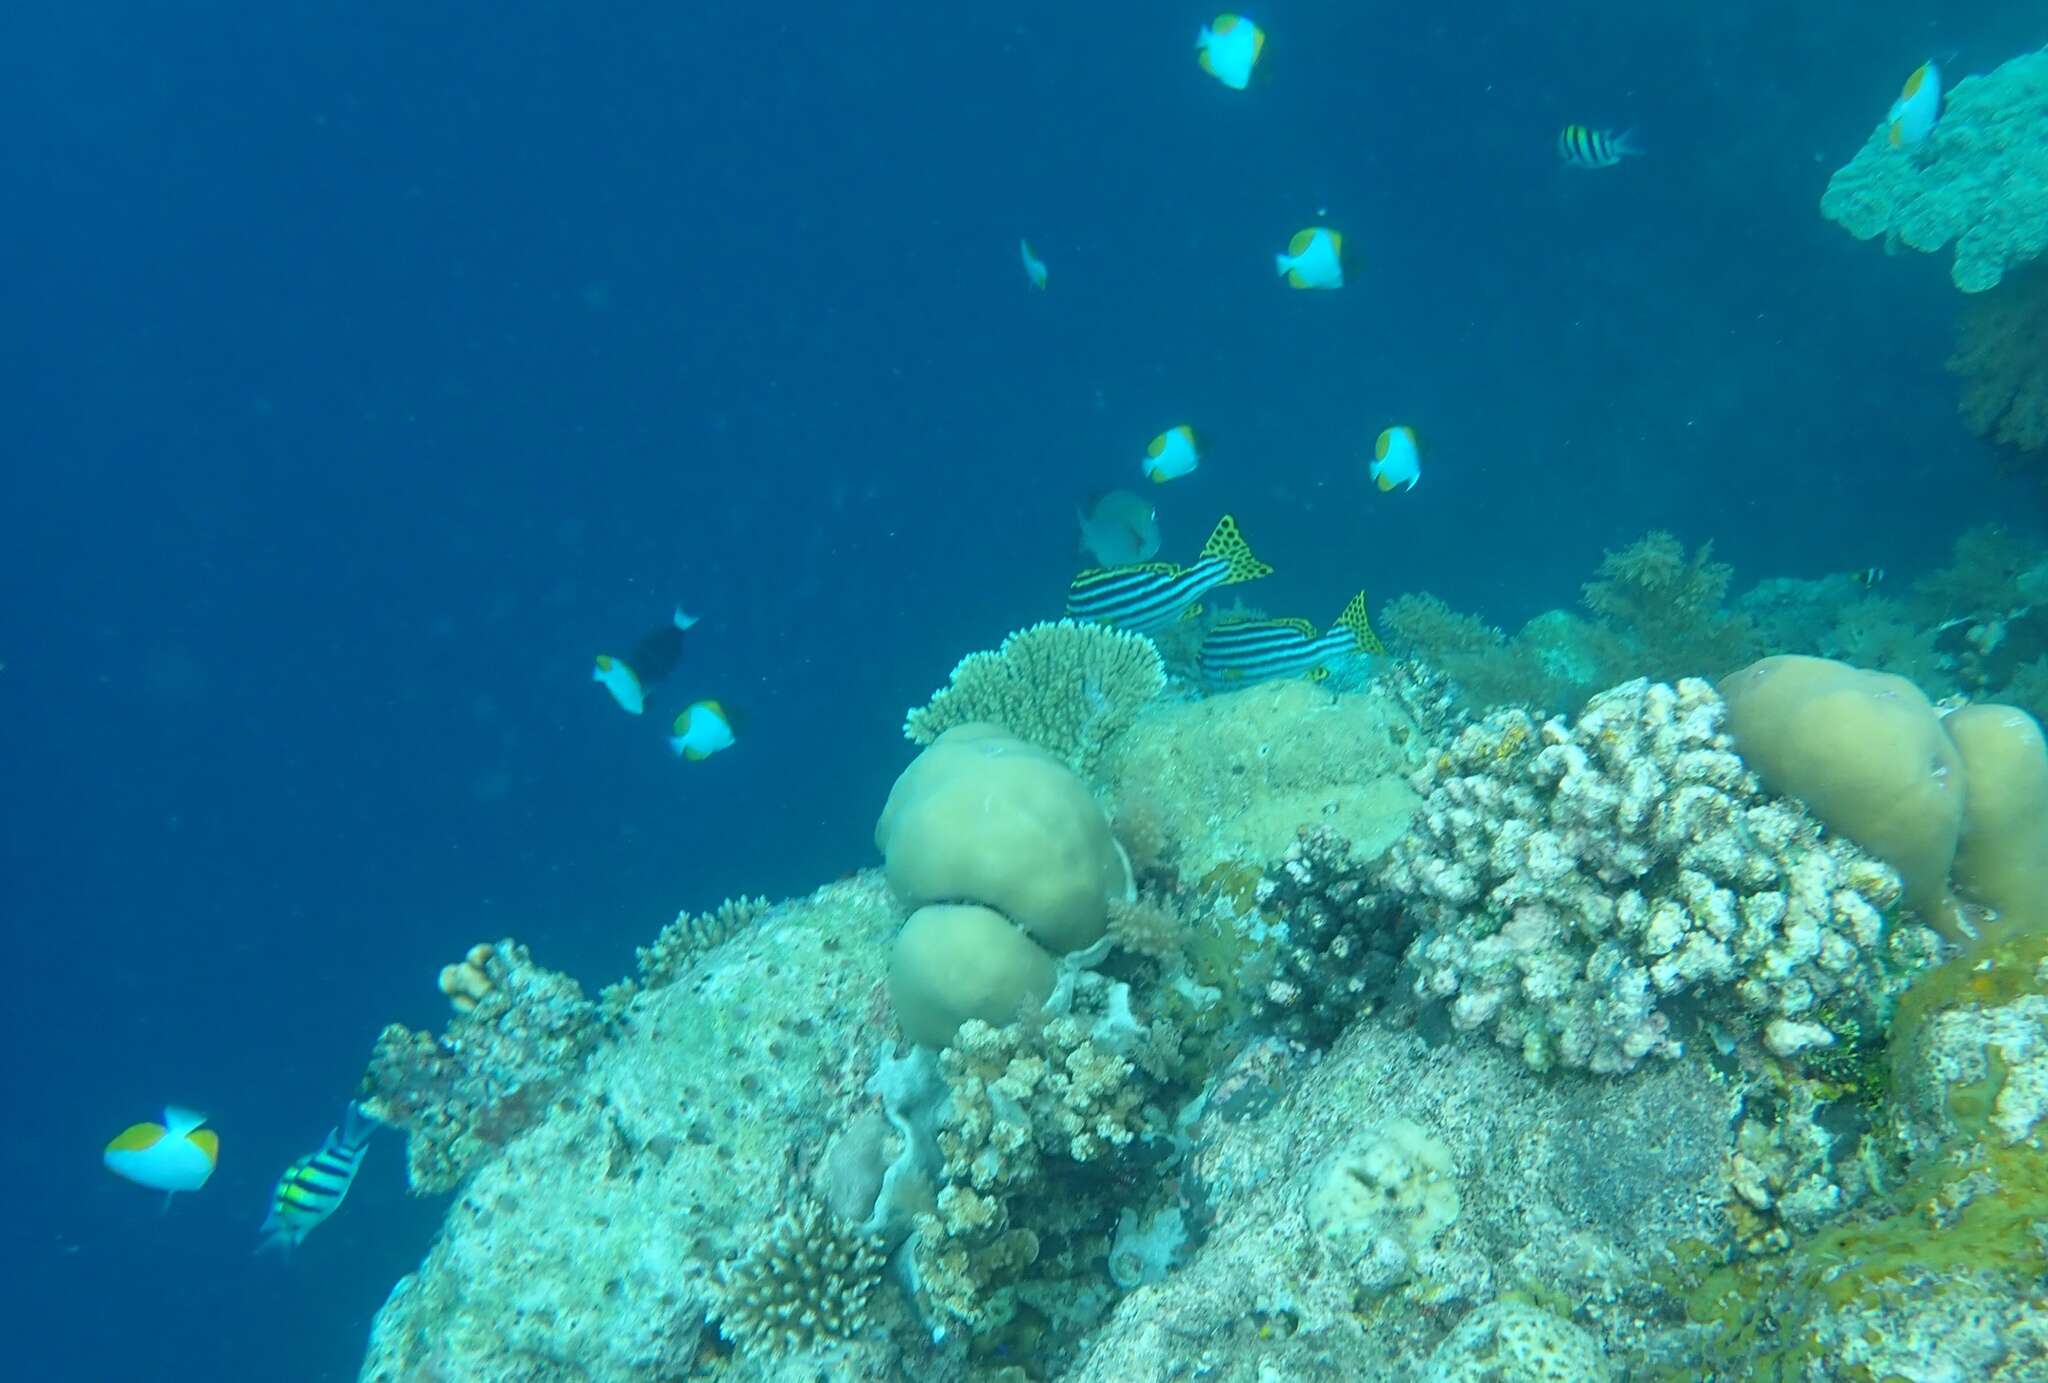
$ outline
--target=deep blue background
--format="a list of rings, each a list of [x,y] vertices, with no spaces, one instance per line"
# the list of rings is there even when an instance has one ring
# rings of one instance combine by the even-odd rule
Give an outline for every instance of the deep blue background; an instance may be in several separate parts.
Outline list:
[[[1204,9],[1155,1],[1031,6],[78,3],[0,18],[0,346],[5,910],[12,940],[6,1039],[13,1079],[11,1363],[25,1377],[353,1378],[370,1314],[430,1240],[438,1208],[404,1200],[397,1144],[377,1146],[351,1204],[289,1263],[248,1258],[272,1178],[333,1121],[384,1021],[439,1022],[434,972],[473,941],[513,933],[596,989],[675,911],[741,892],[795,894],[870,860],[872,814],[907,753],[897,726],[961,654],[1056,610],[1074,556],[1073,504],[1093,486],[1136,483],[1143,441],[1179,420],[1204,432],[1204,469],[1159,493],[1168,557],[1186,557],[1226,506],[1282,570],[1253,599],[1325,620],[1352,589],[1429,589],[1507,622],[1572,599],[1600,551],[1662,524],[1760,574],[1928,565],[1963,525],[2033,504],[1961,429],[1941,366],[1957,301],[1942,260],[1861,246],[1816,214],[1818,193],[1929,52],[1960,75],[2047,40],[2035,0],[1981,5],[1934,25],[1925,6],[1738,4],[1679,19],[1625,3],[1267,6],[1266,81],[1238,96],[1199,73],[1190,46]],[[592,653],[623,650],[678,599],[706,616],[659,708],[717,695],[750,715],[739,750],[686,767],[586,681]],[[170,1210],[98,1167],[100,1144],[171,1097],[208,1110],[224,1141],[219,1175]],[[1342,294],[1285,292],[1269,256],[1324,207],[1358,259]],[[1559,169],[1550,142],[1565,121],[1638,128],[1649,157],[1597,175]],[[1413,495],[1379,496],[1362,479],[1372,435],[1399,420],[1422,431],[1429,467]],[[1051,266],[1050,291],[1028,293],[1013,248],[1027,234]]]

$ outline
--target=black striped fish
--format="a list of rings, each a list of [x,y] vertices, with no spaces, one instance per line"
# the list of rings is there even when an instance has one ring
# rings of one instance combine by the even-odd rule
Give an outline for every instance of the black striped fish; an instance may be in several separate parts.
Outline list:
[[[1208,633],[1198,653],[1198,669],[1207,680],[1251,682],[1304,675],[1319,682],[1328,676],[1330,662],[1353,655],[1382,656],[1386,651],[1369,624],[1367,594],[1361,590],[1346,606],[1326,633],[1319,635],[1307,619],[1252,620],[1219,626]]]
[[[1584,169],[1608,168],[1619,164],[1625,157],[1638,156],[1643,152],[1632,140],[1632,131],[1615,132],[1607,130],[1595,130],[1579,124],[1569,125],[1558,135],[1556,145],[1560,157],[1567,166]]]
[[[258,1250],[295,1248],[308,1234],[336,1211],[350,1189],[377,1125],[353,1100],[347,1108],[344,1125],[330,1131],[318,1151],[291,1164],[274,1189],[272,1207],[260,1231],[265,1235]]]
[[[1065,614],[1072,618],[1098,622],[1133,632],[1151,632],[1199,612],[1202,598],[1218,586],[1252,580],[1271,574],[1273,568],[1254,555],[1228,513],[1218,521],[1194,563],[1185,567],[1169,563],[1139,563],[1080,572],[1070,584]]]

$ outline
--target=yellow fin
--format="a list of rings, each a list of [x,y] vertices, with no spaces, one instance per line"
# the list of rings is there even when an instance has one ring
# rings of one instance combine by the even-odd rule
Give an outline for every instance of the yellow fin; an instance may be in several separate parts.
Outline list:
[[[1310,286],[1298,270],[1290,269],[1287,276],[1290,286],[1297,289],[1305,289]]]
[[[1369,622],[1369,602],[1367,592],[1361,589],[1351,600],[1333,623],[1333,628],[1343,628],[1353,633],[1355,650],[1375,656],[1383,656],[1387,651]]]
[[[1313,625],[1308,619],[1298,617],[1275,618],[1268,622],[1276,627],[1289,629],[1299,634],[1305,639],[1313,639],[1317,633]]]
[[[1328,233],[1330,241],[1330,246],[1332,254],[1342,260],[1342,233],[1331,229]]]
[[[1239,15],[1227,12],[1217,16],[1211,27],[1212,32],[1220,36],[1230,34],[1242,21]]]
[[[1927,75],[1927,64],[1923,63],[1908,78],[1904,84],[1901,95],[1901,100],[1909,100],[1918,92],[1924,83]]]
[[[1260,578],[1273,572],[1273,567],[1256,557],[1239,530],[1233,515],[1225,514],[1219,520],[1200,552],[1202,558],[1224,558],[1229,565],[1229,573],[1221,584],[1233,584]]]
[[[1198,54],[1198,61],[1203,71],[1212,76],[1217,75],[1209,54],[1205,46]]]
[[[1198,618],[1203,614],[1205,607],[1202,603],[1196,602],[1188,607],[1180,617],[1181,622]]]
[[[1329,668],[1319,665],[1310,669],[1304,674],[1309,681],[1319,683],[1327,679],[1330,675]]]
[[[1394,485],[1393,481],[1386,473],[1382,472],[1378,477],[1376,481],[1377,487],[1383,492],[1390,492]]]
[[[608,655],[598,654],[595,660],[596,668],[600,671],[608,672],[612,668],[614,660]]]
[[[208,1160],[209,1165],[217,1165],[219,1141],[216,1132],[209,1128],[201,1128],[185,1135],[186,1140],[200,1150]]]
[[[1171,430],[1158,434],[1148,445],[1146,451],[1147,456],[1155,459],[1163,453]]]
[[[720,721],[729,723],[729,717],[721,704],[715,700],[706,700],[695,704],[706,709],[717,717]]]
[[[107,1144],[106,1151],[111,1152],[141,1151],[155,1146],[166,1134],[166,1130],[162,1125],[152,1122],[143,1122],[131,1126],[123,1131]]]
[[[1299,257],[1305,253],[1316,237],[1318,228],[1308,228],[1296,232],[1289,242],[1287,253],[1293,257]]]

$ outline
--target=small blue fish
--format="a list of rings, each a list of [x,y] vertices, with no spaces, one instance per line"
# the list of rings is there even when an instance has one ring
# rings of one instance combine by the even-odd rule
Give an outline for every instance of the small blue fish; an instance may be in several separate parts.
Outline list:
[[[257,1251],[293,1248],[337,1210],[351,1187],[377,1125],[353,1100],[347,1107],[344,1125],[330,1131],[318,1151],[293,1163],[281,1177],[273,1192],[272,1208],[260,1230],[265,1235]]]
[[[1580,124],[1567,125],[1557,138],[1556,145],[1560,157],[1567,166],[1582,169],[1601,169],[1615,166],[1627,157],[1641,156],[1644,151],[1633,142],[1633,131],[1594,130]]]

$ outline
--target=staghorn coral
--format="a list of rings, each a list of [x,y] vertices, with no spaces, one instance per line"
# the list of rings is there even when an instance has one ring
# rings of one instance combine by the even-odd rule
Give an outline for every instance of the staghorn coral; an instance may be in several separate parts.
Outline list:
[[[1946,363],[1946,370],[1962,379],[1958,406],[1971,432],[2023,453],[2048,451],[2048,264],[2037,264],[1969,303],[1958,319],[1956,350]]]
[[[868,1305],[882,1267],[883,1257],[872,1242],[840,1226],[815,1198],[800,1196],[752,1249],[720,1270],[722,1290],[717,1309],[723,1333],[746,1351],[774,1354],[809,1349],[821,1343],[856,1338],[868,1328]]]
[[[1809,1015],[1829,997],[1884,1010],[1909,971],[1936,947],[1923,928],[1898,928],[1888,916],[1901,896],[1899,876],[1842,839],[1826,836],[1804,809],[1765,795],[1722,733],[1726,709],[1711,684],[1689,678],[1675,687],[1638,680],[1596,696],[1578,721],[1538,723],[1520,711],[1497,712],[1468,730],[1416,779],[1428,798],[1412,833],[1391,851],[1383,876],[1424,930],[1407,952],[1418,998],[1443,1002],[1459,1030],[1487,1030],[1539,1070],[1556,1065],[1614,1074],[1680,1050],[1670,1001],[1687,993],[1737,1032],[1769,1033],[1780,1056],[1834,1040]]]
[[[1733,568],[1713,561],[1711,540],[1688,558],[1683,544],[1669,532],[1653,531],[1630,546],[1604,554],[1596,579],[1583,587],[1583,604],[1612,629],[1624,635],[1631,646],[1629,672],[1659,681],[1691,676],[1717,676],[1754,658],[1763,650],[1748,618],[1721,609]]]
[[[971,653],[954,668],[947,686],[935,693],[927,705],[910,711],[903,727],[908,739],[929,746],[949,729],[974,722],[989,722],[1061,758],[1077,771],[1086,773],[1104,748],[1166,685],[1159,649],[1143,635],[1067,620],[1037,624],[1009,635],[997,651]]]
[[[393,1023],[378,1037],[362,1086],[362,1103],[373,1118],[406,1131],[409,1185],[417,1195],[451,1190],[508,1141],[541,1119],[556,1096],[575,1077],[598,1034],[597,1010],[573,979],[534,965],[526,948],[507,938],[490,947],[489,987],[472,996],[471,1008],[458,1010],[440,1038]]]
[[[1882,236],[1888,252],[1900,244],[1931,254],[1955,242],[1951,279],[1966,294],[1992,288],[2013,269],[2048,250],[2048,50],[2013,58],[1990,73],[1963,78],[1947,94],[1941,119],[1924,141],[1907,149],[1890,147],[1886,125],[1879,125],[1851,161],[1833,174],[1819,204],[1821,213],[1863,241]]]

